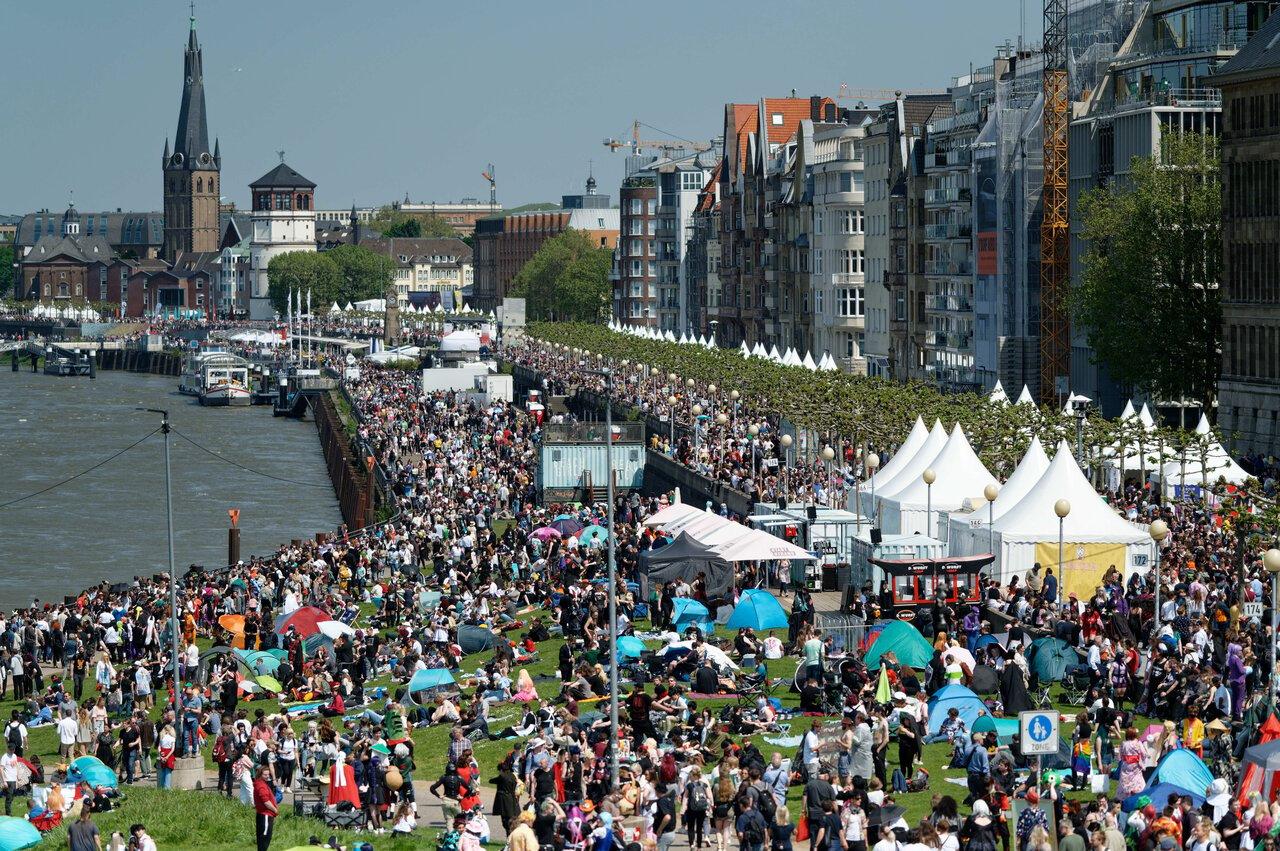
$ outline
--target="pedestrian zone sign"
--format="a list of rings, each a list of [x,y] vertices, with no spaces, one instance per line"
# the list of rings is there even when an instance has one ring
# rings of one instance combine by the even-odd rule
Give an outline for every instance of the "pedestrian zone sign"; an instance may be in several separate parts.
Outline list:
[[[1059,734],[1059,715],[1053,710],[1030,710],[1019,713],[1021,750],[1026,755],[1058,754]]]

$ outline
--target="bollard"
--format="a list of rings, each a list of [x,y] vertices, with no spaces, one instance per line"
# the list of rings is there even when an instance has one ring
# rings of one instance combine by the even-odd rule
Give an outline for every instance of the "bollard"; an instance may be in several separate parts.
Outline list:
[[[97,370],[95,352],[93,349],[88,352],[89,366],[89,377],[92,379],[96,379]]]

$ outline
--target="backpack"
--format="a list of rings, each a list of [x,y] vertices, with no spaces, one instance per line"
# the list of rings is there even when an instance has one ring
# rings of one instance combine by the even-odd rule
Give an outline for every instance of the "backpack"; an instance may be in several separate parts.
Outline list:
[[[775,819],[777,808],[776,800],[771,790],[761,782],[750,787],[756,791],[756,807],[766,822],[767,823],[773,823]]]
[[[21,725],[16,722],[11,722],[6,728],[6,740],[8,744],[13,746],[15,750],[21,749],[23,745]]]
[[[689,808],[691,812],[698,814],[705,814],[709,808],[709,803],[705,784],[700,782],[690,784],[689,803]]]
[[[215,763],[221,763],[225,761],[227,756],[226,749],[226,737],[222,736],[217,739],[212,750],[212,757]]]
[[[765,822],[763,816],[757,811],[752,811],[754,817],[748,816],[743,832],[743,844],[752,845],[759,845],[763,843],[765,838]]]
[[[669,752],[663,755],[660,763],[659,772],[659,779],[665,783],[672,783],[676,781],[678,777],[678,771],[673,753]]]

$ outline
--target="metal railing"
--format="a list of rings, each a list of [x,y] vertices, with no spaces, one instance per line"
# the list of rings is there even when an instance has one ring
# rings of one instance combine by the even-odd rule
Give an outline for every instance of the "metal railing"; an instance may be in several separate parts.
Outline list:
[[[860,647],[867,634],[868,625],[863,617],[855,615],[836,612],[814,612],[815,627],[825,636],[833,636],[837,646],[842,647],[847,651],[854,650]]]

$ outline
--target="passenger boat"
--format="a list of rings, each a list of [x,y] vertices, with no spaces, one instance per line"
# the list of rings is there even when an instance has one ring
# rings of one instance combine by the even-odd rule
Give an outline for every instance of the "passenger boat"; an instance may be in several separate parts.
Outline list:
[[[90,375],[91,369],[89,359],[80,357],[74,358],[52,355],[46,358],[43,369],[44,374],[56,376],[85,376]]]
[[[189,355],[179,385],[179,392],[198,397],[203,406],[249,406],[252,400],[252,388],[248,361],[224,350],[205,347]]]

